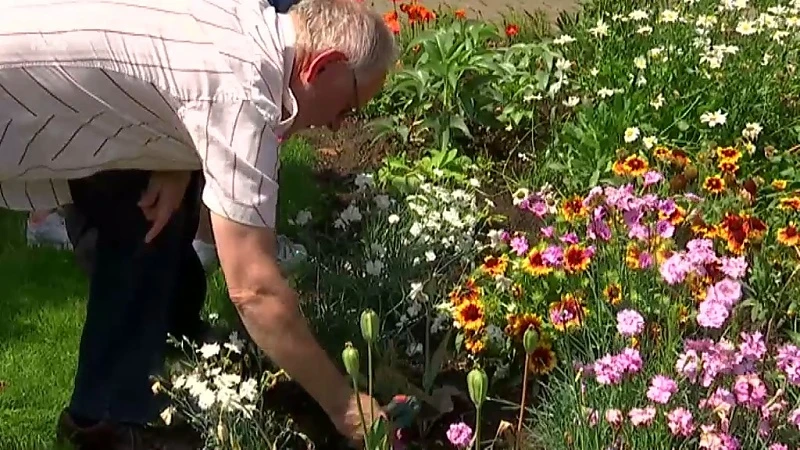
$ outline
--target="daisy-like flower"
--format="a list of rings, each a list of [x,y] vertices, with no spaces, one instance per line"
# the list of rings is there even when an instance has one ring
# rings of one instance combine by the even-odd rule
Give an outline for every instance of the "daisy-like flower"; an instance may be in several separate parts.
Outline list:
[[[555,329],[559,331],[565,331],[572,328],[578,327],[582,325],[588,311],[582,304],[580,299],[571,294],[564,294],[559,302],[555,302],[550,305],[549,312],[550,321]]]
[[[777,180],[774,180],[770,183],[772,187],[776,190],[781,191],[785,190],[788,184],[787,180],[779,179],[775,179]]]
[[[638,56],[634,58],[633,63],[634,67],[640,70],[642,70],[646,69],[647,65],[647,61],[645,57],[641,56]]]
[[[458,327],[467,331],[476,332],[483,328],[485,324],[484,315],[484,308],[482,302],[478,300],[464,302],[457,307],[455,313],[455,317]]]
[[[745,127],[742,131],[742,136],[747,139],[751,141],[755,141],[763,130],[762,126],[758,123],[747,123]]]
[[[622,299],[622,291],[621,286],[617,283],[609,283],[604,289],[603,293],[606,299],[611,305],[616,306],[620,304]]]
[[[580,102],[580,97],[574,96],[570,96],[562,102],[563,105],[569,107],[573,107],[577,106]]]
[[[780,199],[779,204],[779,209],[786,210],[796,211],[800,211],[800,196],[796,195],[792,195],[792,196]]]
[[[589,29],[590,34],[591,34],[595,37],[604,37],[608,35],[609,29],[608,25],[601,19],[598,20],[595,26]]]
[[[787,227],[780,228],[777,232],[777,240],[780,244],[791,247],[800,246],[800,233],[794,223],[790,223]]]
[[[721,160],[718,164],[719,170],[724,173],[734,174],[738,171],[739,167],[735,162],[725,160]]]
[[[702,124],[707,124],[711,128],[718,126],[724,125],[727,120],[727,114],[722,112],[720,109],[716,111],[703,113],[700,118]]]
[[[555,352],[553,351],[549,342],[542,342],[530,355],[528,365],[528,370],[535,375],[546,375],[552,372],[555,368],[557,364],[557,360]]]
[[[526,331],[531,328],[537,331],[541,330],[543,322],[541,317],[539,315],[531,313],[520,313],[516,314],[510,314],[506,316],[507,325],[504,330],[507,335],[516,341],[521,342]]]
[[[680,17],[678,12],[673,10],[667,9],[661,12],[660,18],[660,22],[667,23],[673,23],[677,21]]]
[[[738,162],[741,158],[742,154],[739,150],[734,147],[718,147],[715,151],[717,158],[722,161]]]
[[[565,34],[564,34],[553,40],[553,44],[558,45],[563,45],[571,43],[576,41],[576,39],[569,35]]]
[[[569,273],[579,273],[585,271],[588,267],[591,261],[591,254],[589,250],[578,244],[573,244],[566,248],[564,252],[564,256],[563,260],[564,270]]]
[[[722,193],[725,189],[725,182],[722,177],[716,176],[711,176],[706,178],[703,184],[704,189],[711,193],[716,194]]]
[[[538,249],[532,249],[522,263],[523,270],[533,276],[542,276],[550,273],[554,270],[545,263],[542,250]]]
[[[638,155],[631,155],[623,160],[615,162],[612,168],[615,174],[622,176],[632,176],[636,177],[644,175],[649,169],[649,164],[646,159]]]
[[[566,220],[571,222],[577,220],[585,218],[587,216],[588,212],[583,203],[583,199],[579,196],[575,196],[569,199],[565,199],[562,208],[562,213]]]
[[[744,36],[749,36],[757,33],[758,31],[757,23],[755,21],[745,20],[740,20],[736,26],[735,31],[740,34]]]
[[[501,275],[505,273],[508,263],[508,256],[504,254],[498,257],[489,255],[485,257],[484,262],[481,266],[481,270],[489,275],[493,277]]]
[[[639,128],[635,127],[630,127],[625,130],[623,138],[626,143],[630,143],[634,142],[638,139],[640,135],[640,131]]]

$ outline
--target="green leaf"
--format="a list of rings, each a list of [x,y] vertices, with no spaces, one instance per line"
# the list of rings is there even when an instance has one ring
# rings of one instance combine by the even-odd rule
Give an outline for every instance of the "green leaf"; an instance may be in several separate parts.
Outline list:
[[[448,345],[452,332],[452,328],[450,328],[440,343],[438,347],[432,356],[426,369],[423,378],[423,390],[429,393],[433,386],[435,380],[442,368],[446,358],[448,355]]]
[[[454,115],[450,117],[450,124],[449,124],[451,128],[455,128],[462,132],[468,138],[472,139],[473,137],[463,117]]]

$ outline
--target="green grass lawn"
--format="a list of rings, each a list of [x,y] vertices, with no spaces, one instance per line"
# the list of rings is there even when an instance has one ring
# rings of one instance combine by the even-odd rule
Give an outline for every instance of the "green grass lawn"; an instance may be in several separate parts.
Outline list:
[[[71,253],[48,249],[28,249],[25,242],[23,214],[0,210],[0,338],[0,450],[52,448],[55,419],[69,399],[76,365],[78,345],[85,313],[87,281],[74,263]],[[281,196],[281,223],[318,200],[319,193],[309,181],[316,155],[313,149],[303,141],[291,141],[282,148]],[[220,275],[216,273],[209,286],[210,308],[220,308],[225,303],[224,290]]]

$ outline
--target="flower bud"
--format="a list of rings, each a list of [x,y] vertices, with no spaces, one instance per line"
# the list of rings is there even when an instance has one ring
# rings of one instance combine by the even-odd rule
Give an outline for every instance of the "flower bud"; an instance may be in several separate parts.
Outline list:
[[[535,350],[538,345],[539,341],[539,334],[533,327],[529,327],[526,331],[523,336],[523,345],[526,353],[530,354]]]
[[[488,375],[481,369],[476,368],[469,372],[467,376],[468,391],[471,399],[476,407],[480,407],[486,399],[488,388]]]
[[[342,358],[345,368],[346,372],[352,377],[357,377],[359,373],[359,353],[357,349],[353,346],[351,342],[345,344],[345,348],[342,353]]]
[[[360,323],[362,335],[367,344],[372,345],[377,339],[380,332],[380,321],[376,312],[371,309],[367,309],[361,314]]]

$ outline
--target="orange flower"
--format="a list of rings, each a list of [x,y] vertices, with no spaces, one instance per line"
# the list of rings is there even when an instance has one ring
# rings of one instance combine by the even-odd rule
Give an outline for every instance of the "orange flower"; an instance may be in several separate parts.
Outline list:
[[[467,301],[461,303],[456,309],[455,319],[462,329],[471,332],[476,332],[483,328],[485,324],[484,319],[484,307],[480,301]]]
[[[721,177],[717,176],[711,176],[707,177],[703,184],[704,189],[714,194],[718,194],[722,193],[725,189],[725,181]]]
[[[464,338],[464,343],[466,350],[475,355],[481,352],[485,349],[485,337],[484,333],[480,332],[470,332],[466,331]]]
[[[587,209],[583,206],[583,199],[579,196],[575,196],[570,199],[565,199],[562,208],[562,213],[567,221],[571,222],[577,219],[581,219],[585,217],[588,213]]]
[[[456,9],[454,12],[455,17],[458,19],[465,19],[466,17],[466,11],[463,9]]]
[[[778,179],[771,181],[771,186],[775,189],[779,191],[783,191],[786,187],[788,183],[787,184],[787,180]]]
[[[679,149],[673,149],[671,152],[671,161],[676,165],[680,167],[684,167],[689,164],[691,160],[688,156],[683,150]]]
[[[546,275],[552,272],[552,268],[546,265],[543,259],[542,251],[537,249],[532,249],[522,263],[523,269],[524,270],[531,275],[538,276]]]
[[[561,301],[557,302],[551,303],[549,310],[549,315],[550,321],[555,329],[562,331],[581,326],[588,311],[582,304],[579,298],[571,294],[566,294],[562,296]]]
[[[640,257],[642,252],[637,243],[635,242],[631,242],[627,245],[626,252],[625,261],[627,266],[631,269],[635,270],[640,268]]]
[[[463,286],[459,286],[449,293],[448,297],[452,304],[457,307],[465,302],[473,302],[478,300],[481,295],[481,290],[476,284],[474,279],[469,278]]]
[[[615,162],[612,168],[615,174],[622,176],[629,175],[635,177],[641,176],[649,170],[649,165],[646,159],[638,155],[630,155],[623,160]]]
[[[504,330],[506,334],[515,340],[520,341],[522,340],[525,333],[531,327],[537,331],[540,331],[543,323],[541,318],[539,315],[531,313],[519,313],[517,314],[510,314],[506,316],[507,324]]]
[[[506,27],[505,32],[507,36],[507,37],[512,38],[518,34],[519,33],[519,29],[518,25],[514,24],[508,24]]]
[[[620,304],[622,299],[622,293],[621,286],[617,283],[609,283],[605,288],[603,292],[607,300],[611,305],[616,306]]]
[[[397,12],[396,11],[392,11],[387,13],[383,17],[384,21],[388,28],[395,34],[400,34],[400,24]]]
[[[800,196],[796,195],[792,195],[794,196],[784,198],[780,200],[779,205],[779,209],[787,210],[800,211]]]
[[[787,227],[782,228],[778,230],[777,235],[777,241],[782,244],[788,246],[796,246],[800,245],[800,234],[794,223],[790,223]]]
[[[726,160],[722,160],[718,163],[718,167],[722,172],[727,173],[734,174],[738,171],[739,167],[737,163],[733,161]]]
[[[659,145],[654,148],[653,154],[656,159],[660,161],[671,161],[672,153],[669,148]]]
[[[530,354],[527,367],[530,372],[536,375],[545,375],[551,373],[555,368],[557,364],[557,360],[555,352],[553,351],[549,342],[546,342],[541,344]]]
[[[499,257],[491,256],[487,256],[484,260],[484,262],[481,267],[482,271],[492,276],[496,276],[504,274],[506,270],[508,263],[508,256],[505,254]]]
[[[727,246],[728,250],[735,254],[739,255],[743,254],[746,245],[755,242],[759,242],[763,237],[766,232],[767,228],[765,223],[759,219],[742,213],[736,214],[727,213],[717,229],[719,237],[727,242]]]
[[[587,249],[577,244],[572,244],[564,252],[564,268],[567,273],[579,273],[585,271],[588,267],[591,261],[591,252]]]
[[[716,152],[717,158],[722,161],[726,161],[735,163],[738,162],[742,155],[740,151],[733,147],[717,147]]]

